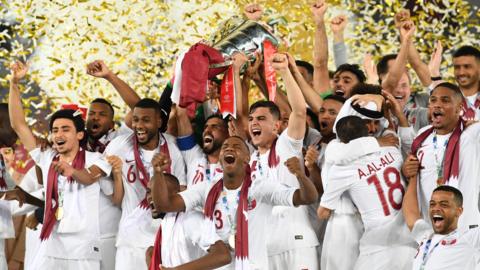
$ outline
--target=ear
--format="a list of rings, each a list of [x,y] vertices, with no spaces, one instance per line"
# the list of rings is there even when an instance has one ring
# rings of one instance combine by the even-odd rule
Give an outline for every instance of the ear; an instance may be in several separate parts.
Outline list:
[[[84,138],[85,134],[85,132],[83,131],[79,131],[81,132],[77,132],[76,136],[78,141],[80,141]]]
[[[459,218],[463,212],[463,207],[458,207],[457,209],[457,213],[456,217]]]
[[[275,133],[279,133],[277,132],[279,131],[281,126],[281,122],[280,120],[276,120],[274,123],[274,125],[273,129]]]

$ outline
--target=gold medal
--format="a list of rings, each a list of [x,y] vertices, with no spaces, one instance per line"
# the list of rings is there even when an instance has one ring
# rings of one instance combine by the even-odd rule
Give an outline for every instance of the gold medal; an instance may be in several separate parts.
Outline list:
[[[56,219],[59,221],[63,218],[64,210],[63,212],[63,207],[58,207],[55,214]]]
[[[232,233],[229,237],[228,242],[230,246],[234,251],[235,249],[235,235],[233,234]]]

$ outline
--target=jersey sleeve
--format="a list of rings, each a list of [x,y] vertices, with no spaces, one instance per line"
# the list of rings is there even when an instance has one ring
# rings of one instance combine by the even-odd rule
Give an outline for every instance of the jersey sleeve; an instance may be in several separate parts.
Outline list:
[[[29,152],[30,155],[32,159],[38,166],[42,168],[42,170],[45,169],[45,165],[50,162],[53,158],[55,154],[55,153],[51,148],[47,149],[43,152],[40,147],[37,147]]]
[[[371,137],[363,137],[353,140],[346,144],[342,143],[338,140],[334,140],[329,143],[326,149],[325,156],[325,162],[340,165],[347,165],[356,160],[360,157],[369,154],[380,151],[381,150],[380,146],[375,138]]]
[[[411,146],[416,136],[416,132],[414,131],[413,127],[409,126],[410,127],[399,127],[398,130],[398,135],[400,139],[401,143],[401,148],[403,153],[410,153],[411,151]]]
[[[281,162],[293,156],[302,157],[303,139],[297,140],[292,138],[288,136],[288,128],[286,128],[279,137],[277,143],[277,154],[280,156]]]
[[[204,181],[195,185],[193,185],[187,189],[179,193],[183,200],[185,205],[185,212],[187,212],[197,207],[203,207],[205,203],[206,199],[206,193],[208,192],[209,188],[208,182]]]
[[[185,163],[182,155],[176,144],[173,143],[169,145],[169,147],[170,157],[172,161],[172,172],[177,178],[180,184],[181,185],[186,186],[187,184],[185,169]]]
[[[209,250],[212,245],[221,240],[216,231],[214,223],[205,218],[200,212],[194,211],[190,211],[184,215],[186,215],[183,221],[183,226],[186,236],[193,244],[206,252]]]
[[[253,181],[251,187],[252,193],[254,198],[267,204],[274,206],[294,206],[293,201],[293,196],[296,190],[296,188],[289,187],[283,184],[273,181]]]
[[[423,240],[429,237],[433,232],[431,225],[430,225],[423,219],[418,219],[415,223],[411,232],[412,237],[416,242],[420,244]]]
[[[345,192],[350,189],[357,179],[354,175],[354,171],[350,168],[342,168],[339,166],[332,166],[330,169],[328,182],[324,186],[324,192],[321,198],[320,206],[333,210],[335,210],[340,200],[341,195]]]
[[[131,136],[128,135],[122,135],[124,136],[119,136],[113,139],[107,146],[104,152],[104,155],[107,156],[113,155],[122,156],[122,152],[121,150],[124,145],[125,145],[125,141]]]
[[[183,158],[186,164],[194,164],[195,161],[203,156],[203,152],[201,148],[195,141],[194,135],[193,134],[188,136],[177,138],[177,144]]]
[[[132,129],[127,126],[125,122],[121,122],[119,128],[118,128],[116,136],[128,135],[132,133],[133,131]]]
[[[98,167],[106,176],[110,175],[111,171],[111,166],[101,154],[97,152],[86,152],[86,155],[88,155],[85,168],[88,169],[94,166]]]
[[[38,183],[37,178],[35,165],[34,167],[30,168],[22,179],[22,180],[19,185],[23,190],[29,193],[30,193],[39,189],[41,189],[41,187]]]

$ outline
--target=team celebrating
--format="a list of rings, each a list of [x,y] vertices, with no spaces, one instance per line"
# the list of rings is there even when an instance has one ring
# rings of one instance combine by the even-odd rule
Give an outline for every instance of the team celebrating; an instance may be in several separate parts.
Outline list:
[[[398,53],[385,55],[375,64],[367,58],[362,69],[356,64],[348,62],[344,31],[348,22],[344,14],[329,21],[333,36],[333,52],[336,71],[328,71],[329,48],[325,15],[329,5],[323,0],[319,0],[310,7],[315,25],[313,63],[297,60],[289,53],[276,53],[267,59],[257,52],[253,56],[239,50],[231,56],[235,102],[235,114],[224,117],[215,106],[215,95],[220,95],[220,85],[214,80],[207,82],[207,98],[195,104],[197,114],[175,102],[175,86],[166,86],[158,100],[140,96],[102,60],[86,63],[86,72],[94,80],[106,79],[125,102],[130,112],[118,123],[114,121],[116,105],[101,97],[93,98],[87,111],[69,107],[56,110],[48,119],[48,139],[41,139],[30,127],[23,108],[21,84],[28,72],[28,65],[19,61],[11,64],[9,101],[0,105],[0,269],[150,270],[187,269],[287,270],[480,269],[480,180],[480,103],[480,49],[472,45],[457,47],[453,55],[442,55],[442,45],[438,43],[428,64],[424,63],[415,46],[415,25],[407,9],[393,15],[398,34]],[[12,217],[26,214],[29,219],[25,259],[21,268],[14,268],[5,254],[5,239],[16,237]],[[17,180],[10,171],[12,148],[18,140],[35,164]],[[263,65],[272,67],[283,86],[272,99]],[[260,21],[264,9],[258,4],[248,4],[243,11],[247,20]],[[443,56],[453,68],[454,80],[446,81],[440,71]],[[266,99],[249,104],[249,93],[255,84]],[[423,91],[412,91],[414,81],[418,81]]]

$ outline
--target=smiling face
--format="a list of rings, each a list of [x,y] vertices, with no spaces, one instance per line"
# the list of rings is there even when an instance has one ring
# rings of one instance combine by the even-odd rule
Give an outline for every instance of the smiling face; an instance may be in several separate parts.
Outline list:
[[[250,157],[249,151],[245,143],[241,138],[237,137],[228,137],[224,142],[221,148],[220,153],[220,163],[223,169],[224,174],[231,176],[235,175],[245,169],[245,166],[248,166]]]
[[[411,94],[411,89],[410,80],[406,72],[401,76],[401,77],[396,87],[392,92],[391,94],[396,98],[402,107],[403,109],[406,104]]]
[[[469,88],[473,87],[479,83],[480,79],[480,62],[473,56],[461,56],[453,58],[454,74],[456,81],[461,88]]]
[[[51,137],[53,145],[57,152],[61,154],[66,154],[79,148],[79,141],[83,139],[84,135],[84,131],[77,132],[74,122],[70,119],[64,118],[58,118],[53,121],[51,132]]]
[[[318,115],[320,127],[320,132],[322,136],[327,137],[327,136],[332,134],[333,132],[333,126],[335,122],[335,120],[343,104],[341,102],[331,99],[326,99],[322,104]]]
[[[220,149],[223,143],[228,136],[228,131],[222,119],[216,117],[212,117],[206,122],[202,136],[203,140],[203,150],[206,155],[211,154]]]
[[[457,97],[453,91],[443,86],[439,86],[432,91],[429,101],[429,115],[431,119],[432,125],[441,134],[446,134],[450,132],[454,129],[457,124],[458,120],[460,116],[461,106],[461,100]]]
[[[90,106],[86,123],[87,134],[94,139],[98,139],[108,133],[108,131],[114,127],[113,114],[110,108],[107,104],[95,102],[90,104]]]
[[[268,107],[257,107],[249,116],[249,124],[248,124],[250,136],[251,136],[253,144],[258,147],[266,147],[273,142],[277,135],[280,129],[280,121],[274,117],[270,111]]]
[[[147,108],[135,107],[133,111],[132,123],[132,127],[134,131],[137,138],[139,144],[144,146],[146,145],[153,144],[153,150],[158,140],[159,128],[161,127],[162,121],[159,112],[152,108]]]
[[[454,194],[450,192],[444,191],[435,191],[432,195],[429,205],[429,214],[432,224],[434,232],[438,234],[447,234],[451,232],[457,228],[458,220],[464,209],[456,203],[454,199]]]
[[[359,83],[357,76],[353,73],[349,71],[344,71],[335,74],[333,80],[333,89],[335,93],[336,94],[342,96],[346,98],[350,97],[351,93],[352,90],[355,85]]]

